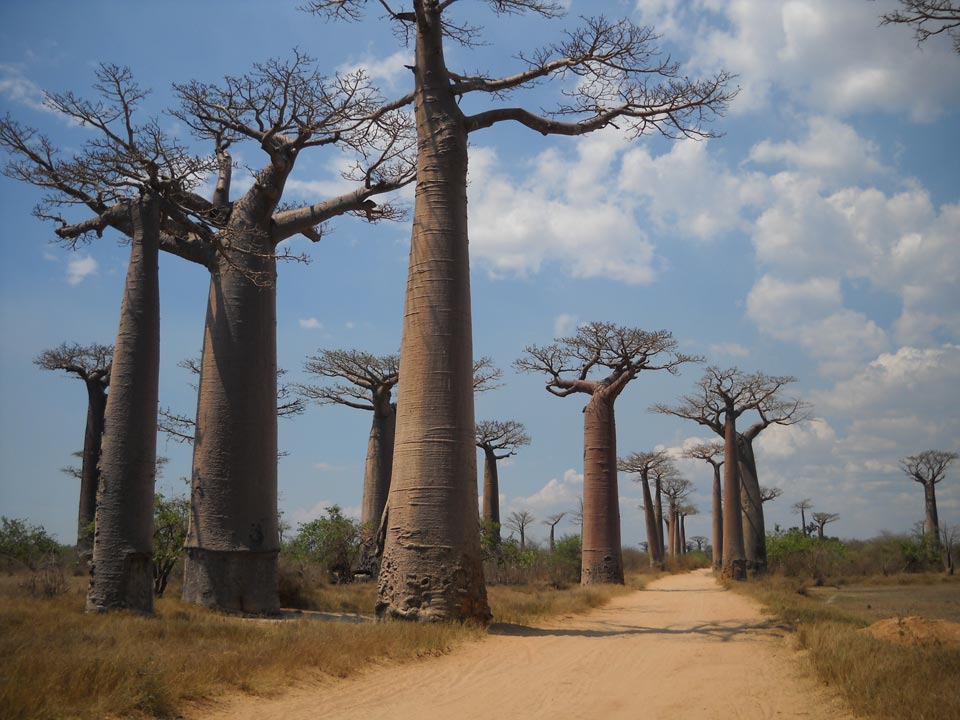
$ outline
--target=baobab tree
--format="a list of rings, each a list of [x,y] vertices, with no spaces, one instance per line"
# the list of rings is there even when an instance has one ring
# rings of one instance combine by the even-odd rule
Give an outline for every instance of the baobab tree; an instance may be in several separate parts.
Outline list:
[[[650,481],[652,474],[661,477],[660,468],[672,462],[667,452],[659,450],[648,452],[636,452],[618,460],[618,471],[636,475],[641,485],[643,497],[643,506],[647,536],[647,543],[651,566],[661,569],[664,567],[664,552],[662,534],[662,520],[659,513],[655,510],[653,497],[650,488]],[[656,503],[659,507],[659,496]]]
[[[783,494],[783,489],[776,487],[771,488],[763,486],[760,486],[760,496],[762,504],[776,499]]]
[[[794,514],[798,513],[801,514],[801,530],[804,536],[808,536],[808,530],[805,515],[806,511],[812,508],[812,503],[811,499],[807,498],[794,503],[792,507]]]
[[[476,446],[484,452],[484,469],[482,517],[497,541],[500,537],[499,482],[498,461],[515,455],[519,448],[530,444],[530,438],[526,433],[524,424],[513,420],[499,421],[484,420],[476,422]]]
[[[924,487],[925,507],[924,534],[928,537],[935,548],[940,549],[940,528],[936,501],[935,486],[941,482],[945,476],[948,466],[959,456],[955,452],[932,450],[926,450],[916,455],[908,456],[900,461],[900,467],[906,475]]]
[[[516,531],[519,535],[519,548],[520,552],[524,552],[526,548],[525,536],[526,528],[530,526],[536,519],[532,513],[526,510],[510,512],[506,523],[507,527]]]
[[[371,412],[372,420],[366,456],[361,507],[361,539],[360,568],[373,562],[373,540],[379,525],[387,499],[391,477],[395,428],[395,406],[392,399],[393,390],[399,380],[399,355],[379,356],[356,350],[322,350],[316,355],[308,357],[304,365],[306,372],[322,378],[346,381],[322,385],[298,385],[298,391],[303,397],[323,405],[338,405]]]
[[[708,542],[708,538],[704,536],[698,536],[692,536],[691,540],[696,546],[697,551],[703,552]]]
[[[584,409],[584,520],[581,583],[623,583],[617,474],[615,401],[631,381],[643,370],[664,370],[677,375],[680,365],[700,359],[677,352],[677,343],[669,332],[662,330],[650,332],[603,322],[593,322],[579,326],[574,336],[562,338],[547,346],[527,346],[526,356],[515,361],[514,366],[520,371],[545,373],[548,377],[545,390],[561,398],[581,393],[590,397]]]
[[[742,547],[744,570],[759,573],[766,572],[766,548],[765,527],[753,446],[755,438],[770,425],[792,425],[807,418],[808,405],[797,399],[782,399],[779,394],[784,385],[796,381],[791,376],[770,376],[760,372],[745,374],[737,368],[722,369],[712,366],[700,381],[696,393],[683,397],[680,406],[656,405],[655,411],[689,419],[709,428],[724,439],[724,520],[723,575],[733,574],[740,558],[727,558],[727,551],[737,552],[737,546]],[[740,434],[736,429],[737,419],[744,413],[752,410],[758,413],[760,419]],[[730,532],[738,526],[741,539],[731,537]],[[743,517],[738,520],[733,517],[734,508]],[[736,498],[730,494],[732,488],[737,490]]]
[[[100,454],[113,347],[95,343],[84,346],[74,343],[64,343],[57,347],[44,351],[34,359],[34,364],[43,369],[63,371],[83,381],[87,392],[87,409],[81,465],[77,476],[80,481],[80,489],[77,534],[77,550],[79,562],[83,565],[91,561],[93,546],[93,532],[99,476],[98,465]]]
[[[722,562],[723,528],[721,478],[720,468],[723,464],[724,444],[713,442],[715,443],[701,443],[689,448],[684,453],[684,457],[702,460],[710,464],[713,470],[712,501],[712,545],[713,551],[712,566],[715,571],[720,571]]]
[[[678,506],[679,526],[679,533],[680,539],[679,548],[681,556],[687,554],[687,543],[685,529],[685,519],[689,516],[698,514],[699,510],[696,506],[690,503],[685,503]]]
[[[672,558],[682,554],[681,520],[680,513],[682,502],[692,490],[692,482],[682,477],[674,467],[672,472],[663,474],[663,492],[668,501],[668,553]]]
[[[834,522],[839,519],[839,514],[823,512],[816,512],[812,514],[812,521],[816,526],[818,534],[818,539],[823,540],[824,538],[824,529],[827,524]]]
[[[900,9],[882,14],[880,25],[895,24],[912,25],[917,43],[923,43],[931,37],[945,33],[951,37],[956,52],[960,52],[960,3],[949,0],[900,0]]]
[[[566,512],[562,512],[553,515],[542,522],[550,527],[549,540],[549,548],[551,553],[554,553],[556,547],[555,542],[555,527],[562,519],[566,514]]]
[[[449,70],[444,51],[448,40],[474,46],[477,30],[455,17],[466,4],[442,0],[406,0],[396,3],[384,0],[375,6],[414,44],[413,92],[396,102],[414,104],[418,141],[418,177],[401,352],[401,375],[406,378],[400,393],[392,499],[377,612],[405,618],[482,619],[489,617],[483,580],[476,515],[474,430],[470,386],[472,335],[467,219],[468,135],[504,123],[517,123],[542,134],[582,135],[616,123],[636,136],[655,131],[667,136],[708,137],[704,123],[723,110],[733,94],[725,71],[701,82],[684,78],[677,64],[660,58],[653,29],[637,27],[626,20],[587,19],[583,28],[568,33],[566,40],[522,57],[523,68],[514,75],[498,78]],[[519,107],[499,106],[466,115],[467,96],[497,100],[541,80],[576,77],[578,81],[564,91],[565,102],[544,116]],[[485,4],[499,14],[530,12],[547,18],[560,14],[561,4],[542,0],[489,0]],[[331,18],[358,19],[365,0],[309,0],[309,9]],[[420,501],[426,491],[432,501]]]
[[[398,212],[388,204],[377,206],[371,197],[399,188],[413,179],[412,136],[405,115],[383,107],[381,99],[361,72],[324,77],[310,58],[296,51],[290,61],[271,60],[257,64],[243,77],[226,77],[220,85],[195,81],[174,86],[181,103],[174,113],[198,138],[216,145],[220,171],[212,202],[198,202],[196,212],[214,227],[211,244],[218,250],[207,264],[210,279],[199,386],[191,488],[191,515],[186,547],[183,597],[186,601],[233,611],[270,612],[277,609],[277,502],[276,261],[290,254],[278,251],[279,244],[298,234],[316,242],[321,237],[321,223],[348,212],[372,221],[396,218]],[[279,205],[288,179],[303,151],[330,145],[354,153],[357,163],[345,176],[357,184],[352,191],[314,204],[288,208]],[[253,174],[253,183],[239,198],[231,200],[231,145],[244,142],[255,144],[267,155],[263,167]]]
[[[96,100],[88,100],[70,93],[46,93],[45,106],[93,132],[75,153],[66,158],[48,138],[6,116],[0,123],[0,144],[12,158],[5,169],[7,175],[45,189],[46,194],[34,214],[57,223],[56,236],[70,248],[111,227],[129,238],[131,248],[113,352],[100,457],[92,568],[86,606],[88,611],[127,609],[148,614],[153,610],[152,536],[159,356],[159,303],[158,252],[161,246],[173,252],[191,254],[189,242],[177,242],[168,231],[174,221],[183,231],[181,199],[187,197],[211,167],[209,160],[192,155],[165,135],[156,121],[138,122],[136,112],[147,92],[138,86],[127,68],[103,64],[96,71]],[[58,214],[62,208],[89,210],[88,218],[72,223]]]

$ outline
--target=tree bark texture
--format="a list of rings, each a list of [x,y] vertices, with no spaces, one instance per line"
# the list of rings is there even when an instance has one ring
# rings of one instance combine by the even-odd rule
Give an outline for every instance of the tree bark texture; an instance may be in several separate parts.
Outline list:
[[[714,474],[712,499],[713,541],[712,569],[718,571],[722,568],[723,546],[723,518],[720,467],[713,465]]]
[[[397,428],[385,542],[378,585],[377,616],[419,620],[488,620],[490,616],[481,561],[476,484],[472,335],[466,199],[467,133],[444,63],[440,22],[437,13],[418,5],[414,99],[418,141],[417,179],[410,259],[401,344]]]
[[[499,484],[496,452],[493,448],[485,447],[484,454],[483,514],[483,518],[490,528],[496,527],[495,533],[496,537],[500,538]]]
[[[664,522],[662,502],[662,484],[661,480],[658,476],[655,480],[654,509],[656,519],[657,541],[659,554],[662,562],[665,555],[664,532]]]
[[[225,247],[211,273],[202,356],[192,474],[190,523],[185,546],[184,601],[233,612],[266,613],[278,611],[277,562],[279,539],[277,512],[276,320],[276,270],[270,234],[270,214],[275,206],[271,196],[257,185],[235,205],[225,236]]]
[[[675,505],[671,499],[668,506],[667,537],[668,535],[667,548],[667,553],[669,557],[674,558],[678,554],[677,547],[677,513]]]
[[[941,547],[939,524],[935,493],[935,485],[932,481],[923,483],[925,500],[925,514],[924,531],[927,536],[931,538],[935,548]]]
[[[614,401],[603,388],[599,388],[584,409],[584,474],[582,557],[581,584],[624,583],[623,573],[617,474],[616,436]]]
[[[107,397],[106,390],[98,375],[94,378],[90,378],[85,381],[88,395],[88,405],[81,468],[78,520],[77,549],[80,565],[85,566],[92,558],[97,493],[99,484],[99,467]]]
[[[744,548],[747,571],[752,574],[765,574],[767,569],[766,540],[764,517],[756,466],[752,443],[742,436],[738,434],[738,453],[741,493],[741,507],[744,538]]]
[[[686,555],[687,551],[686,546],[685,521],[685,517],[682,513],[680,516],[679,529],[679,551],[681,556]]]
[[[641,473],[641,480],[643,495],[645,521],[647,534],[648,552],[650,559],[651,566],[659,569],[663,569],[664,565],[662,550],[659,543],[659,535],[658,530],[659,522],[655,513],[649,485],[649,481],[646,473]]]
[[[387,408],[375,408],[368,445],[365,468],[361,515],[361,525],[366,529],[371,529],[375,534],[382,516],[389,492],[391,480],[396,423],[396,410],[389,402]]]
[[[743,580],[746,576],[746,565],[743,541],[743,530],[740,503],[741,493],[739,480],[736,432],[736,421],[732,408],[728,407],[725,416],[724,439],[724,484],[723,493],[725,500],[723,507],[723,555],[721,576],[726,579]]]
[[[158,258],[160,227],[159,202],[149,196],[130,203],[132,233],[131,252],[114,349],[101,452],[91,579],[86,601],[86,611],[129,610],[144,613],[153,613],[152,544],[158,400],[160,333]]]

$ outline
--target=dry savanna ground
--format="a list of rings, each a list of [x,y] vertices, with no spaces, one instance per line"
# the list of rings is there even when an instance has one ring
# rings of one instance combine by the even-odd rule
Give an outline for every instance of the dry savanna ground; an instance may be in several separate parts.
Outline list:
[[[191,717],[313,718],[321,699],[325,717],[378,717],[378,697],[393,719],[401,702],[437,707],[438,717],[459,707],[478,707],[486,717],[494,704],[507,716],[530,697],[529,717],[634,717],[640,704],[650,717],[840,718],[851,708],[864,717],[916,719],[960,717],[960,647],[946,638],[906,643],[875,637],[861,629],[880,619],[919,615],[956,622],[960,582],[931,575],[909,585],[871,584],[815,588],[774,580],[740,586],[761,603],[718,587],[706,571],[661,579],[641,594],[625,588],[490,587],[491,602],[499,622],[490,629],[365,622],[351,611],[371,606],[373,586],[325,587],[323,597],[331,613],[294,614],[280,622],[222,616],[170,599],[159,600],[157,618],[82,615],[82,578],[74,578],[69,593],[53,598],[27,597],[19,577],[0,579],[0,717],[9,718],[171,717],[188,711]],[[336,614],[360,622],[319,622]],[[423,684],[436,675],[435,689]]]

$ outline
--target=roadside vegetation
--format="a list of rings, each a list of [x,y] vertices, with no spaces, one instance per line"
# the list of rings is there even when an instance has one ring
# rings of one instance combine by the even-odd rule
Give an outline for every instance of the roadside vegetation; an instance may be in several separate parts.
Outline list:
[[[920,532],[902,536],[886,534],[868,541],[841,541],[837,539],[806,537],[801,531],[776,531],[767,537],[771,575],[746,583],[729,583],[729,587],[754,597],[795,632],[810,668],[824,683],[837,689],[859,715],[880,720],[929,720],[960,716],[960,695],[957,691],[957,679],[960,675],[960,644],[955,634],[918,634],[912,628],[914,616],[960,623],[960,577],[944,574],[938,553]],[[864,630],[876,622],[893,619],[882,627]]]

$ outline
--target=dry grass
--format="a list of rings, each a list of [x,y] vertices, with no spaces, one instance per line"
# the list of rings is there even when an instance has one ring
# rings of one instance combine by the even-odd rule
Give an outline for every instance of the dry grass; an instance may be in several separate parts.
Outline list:
[[[857,713],[882,720],[932,720],[960,716],[960,694],[957,680],[960,676],[960,647],[941,644],[906,646],[879,640],[859,630],[877,620],[898,615],[906,602],[913,608],[923,607],[928,617],[951,618],[960,599],[960,584],[935,577],[933,584],[909,584],[892,596],[888,585],[844,586],[840,588],[807,588],[796,582],[778,578],[733,585],[739,590],[759,599],[765,607],[796,629],[798,641],[808,650],[806,661],[821,680],[838,689]]]
[[[0,716],[6,720],[126,717],[172,717],[185,704],[234,691],[270,695],[295,682],[326,676],[344,677],[376,662],[414,660],[419,657],[446,653],[461,643],[483,637],[484,629],[473,626],[387,622],[324,622],[308,612],[299,619],[272,621],[226,616],[185,604],[172,597],[158,600],[156,617],[147,618],[130,614],[86,615],[82,613],[85,578],[73,577],[69,593],[53,598],[28,597],[17,578],[0,578]],[[638,588],[652,575],[632,580],[629,586],[556,589],[545,587],[489,587],[490,600],[497,622],[528,623],[557,613],[571,614],[599,606],[614,596]],[[374,583],[317,588],[313,597],[329,612],[365,612],[373,606]]]

